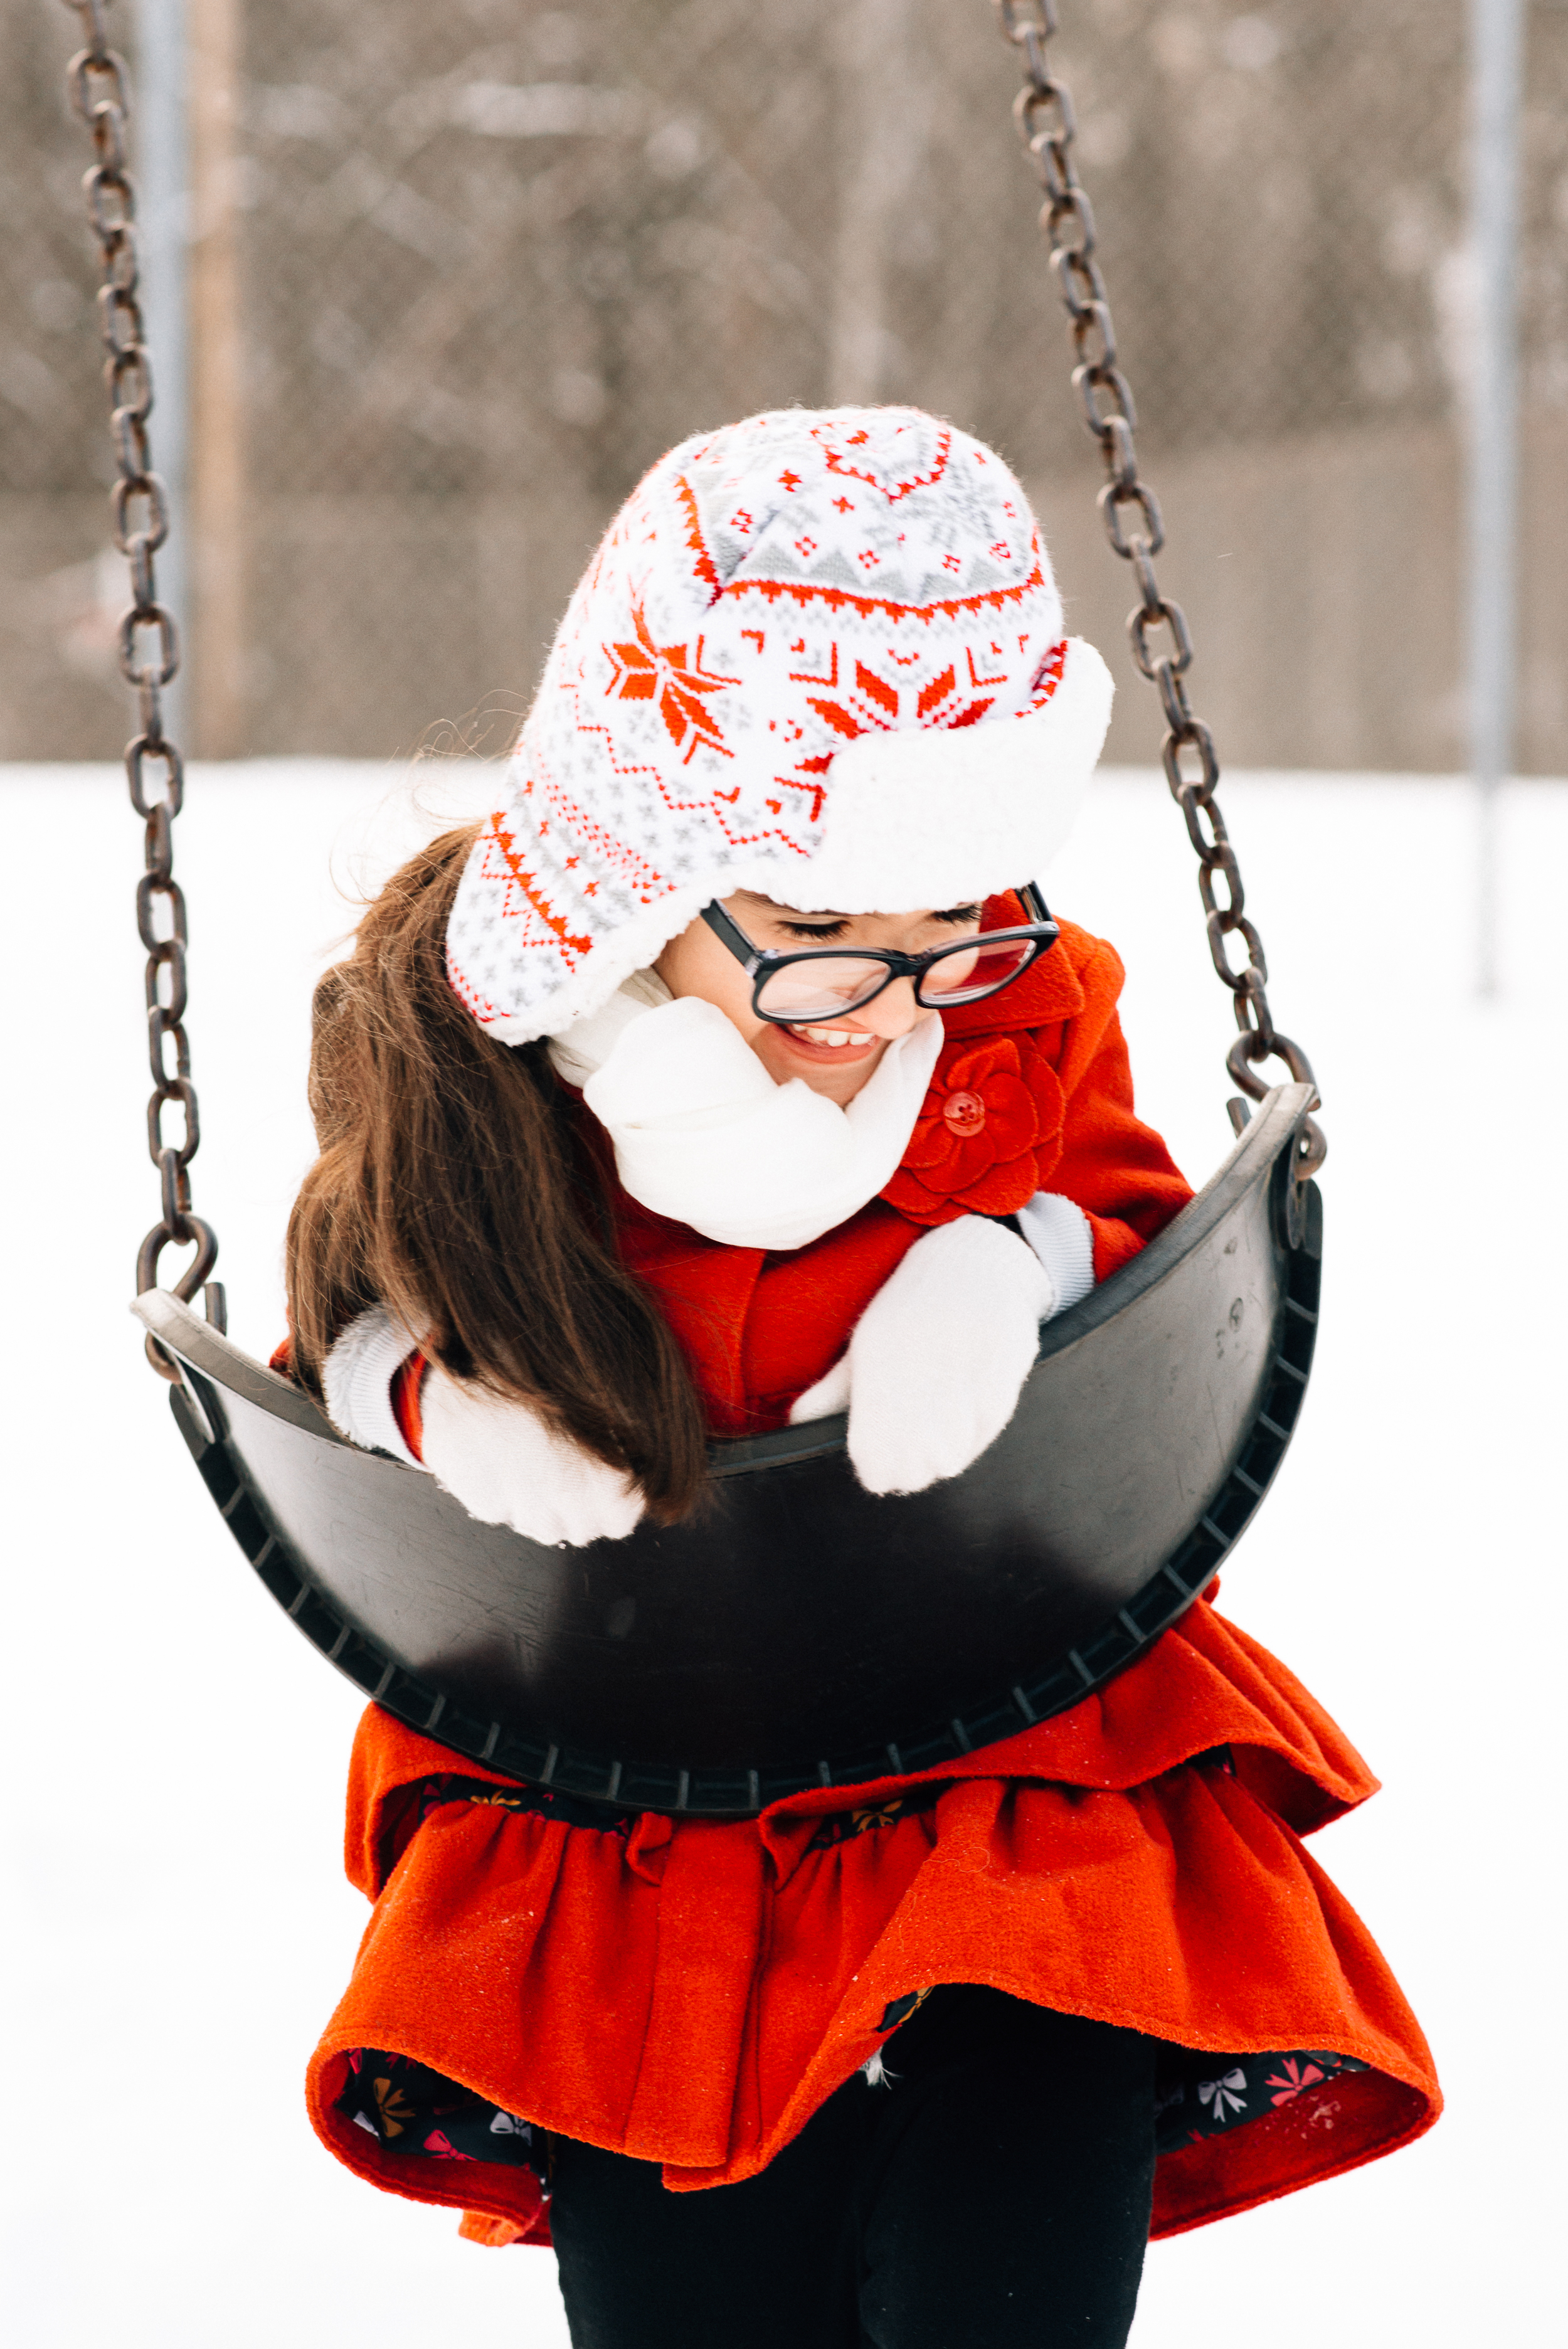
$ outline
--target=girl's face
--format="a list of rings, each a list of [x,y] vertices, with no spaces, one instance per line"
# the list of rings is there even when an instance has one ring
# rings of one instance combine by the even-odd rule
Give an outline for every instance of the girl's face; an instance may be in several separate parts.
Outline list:
[[[759,1018],[752,1009],[752,979],[708,925],[699,917],[666,947],[654,967],[676,997],[698,997],[723,1010],[778,1083],[797,1077],[841,1107],[867,1082],[890,1042],[934,1014],[918,1006],[910,979],[899,978],[868,1003],[824,1026],[784,1027]],[[884,948],[917,954],[976,933],[982,910],[977,904],[896,915],[844,915],[801,912],[744,890],[723,901],[724,908],[756,948],[787,952],[812,948]]]

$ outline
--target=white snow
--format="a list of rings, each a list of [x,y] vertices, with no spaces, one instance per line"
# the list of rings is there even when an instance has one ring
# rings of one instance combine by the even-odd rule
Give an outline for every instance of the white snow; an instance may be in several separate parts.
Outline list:
[[[339,1872],[339,1803],[357,1702],[257,1588],[191,1471],[126,1309],[137,1240],[156,1216],[156,1178],[143,1154],[141,964],[130,908],[141,843],[117,769],[0,769],[9,875],[7,1495],[5,2131],[11,2337],[33,2349],[259,2349],[366,2340],[387,2349],[469,2333],[555,2349],[566,2339],[549,2256],[459,2245],[453,2218],[364,2188],[317,2147],[300,2105],[303,2063],[345,1982],[365,1912]],[[1385,2349],[1394,2341],[1537,2343],[1553,2330],[1563,2168],[1551,2057],[1563,1935],[1558,1691],[1565,1663],[1556,1454],[1568,1288],[1556,1216],[1565,1143],[1567,784],[1518,784],[1503,800],[1503,996],[1484,1007],[1470,995],[1473,812],[1461,785],[1432,778],[1234,776],[1223,796],[1272,963],[1274,1011],[1316,1062],[1329,1136],[1326,1315],[1314,1392],[1275,1495],[1226,1576],[1223,1606],[1284,1655],[1367,1752],[1388,1790],[1314,1847],[1377,1934],[1433,2040],[1451,2106],[1434,2136],[1392,2160],[1151,2251],[1136,2340],[1142,2349]],[[191,1039],[204,1123],[195,1203],[220,1228],[235,1336],[263,1354],[281,1332],[280,1244],[291,1193],[312,1150],[303,1091],[310,979],[354,916],[328,869],[371,871],[418,827],[391,768],[299,761],[192,771],[176,864],[192,900]],[[1210,972],[1186,837],[1157,776],[1105,776],[1075,844],[1048,880],[1052,904],[1115,938],[1130,967],[1127,1010],[1143,1108],[1197,1175],[1225,1148],[1229,1003]],[[441,789],[481,806],[488,778],[453,770]]]

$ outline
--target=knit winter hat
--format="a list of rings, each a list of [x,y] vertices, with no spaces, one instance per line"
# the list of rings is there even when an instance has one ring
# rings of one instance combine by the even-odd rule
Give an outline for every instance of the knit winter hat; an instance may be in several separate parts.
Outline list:
[[[771,411],[680,444],[647,474],[611,526],[569,605],[509,770],[508,801],[487,820],[459,885],[447,938],[450,982],[489,1032],[511,1044],[553,1033],[601,1006],[716,898],[747,887],[803,910],[895,912],[965,903],[1036,878],[1068,833],[1100,750],[1109,714],[1111,679],[1092,647],[1063,636],[1061,604],[1034,518],[1018,482],[995,453],[963,432],[912,408]]]

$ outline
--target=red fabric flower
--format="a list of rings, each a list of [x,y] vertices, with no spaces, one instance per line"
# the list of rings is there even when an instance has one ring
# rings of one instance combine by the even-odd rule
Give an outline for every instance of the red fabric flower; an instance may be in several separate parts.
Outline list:
[[[939,1225],[969,1213],[1003,1216],[1016,1212],[1040,1188],[1060,1154],[1065,1102],[1059,1081],[1030,1034],[969,1043],[961,1037],[945,1044],[901,1165],[880,1195],[901,1214],[918,1224]]]

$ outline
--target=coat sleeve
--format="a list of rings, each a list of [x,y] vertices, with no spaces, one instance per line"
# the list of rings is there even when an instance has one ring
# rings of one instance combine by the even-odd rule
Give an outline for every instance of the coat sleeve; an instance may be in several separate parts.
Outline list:
[[[1083,1209],[1092,1224],[1095,1278],[1101,1281],[1125,1263],[1179,1212],[1193,1194],[1158,1133],[1136,1116],[1129,1054],[1116,1008],[1125,975],[1120,958],[1108,943],[1097,940],[1077,973],[1084,996],[1083,1009],[1068,1022],[1057,1072],[1066,1100],[1060,1157],[1049,1174],[1047,1187],[1070,1198]]]

